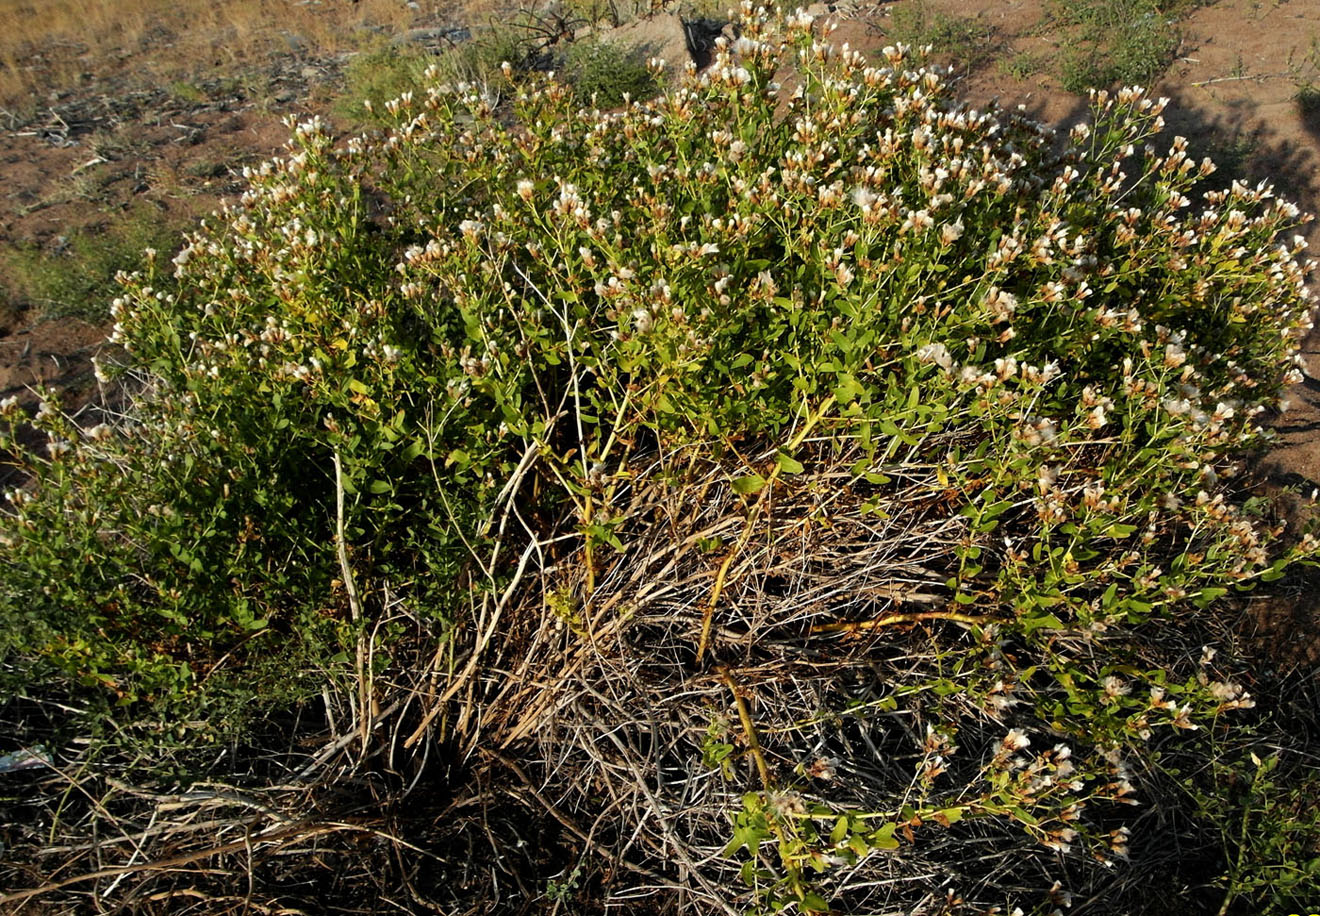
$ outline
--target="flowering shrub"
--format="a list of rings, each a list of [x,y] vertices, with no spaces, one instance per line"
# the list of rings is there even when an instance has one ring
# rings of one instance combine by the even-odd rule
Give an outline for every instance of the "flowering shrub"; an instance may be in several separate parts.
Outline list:
[[[1126,810],[1162,784],[1152,748],[1191,755],[1255,704],[1232,662],[1186,654],[1223,597],[1316,557],[1315,538],[1285,539],[1265,503],[1234,488],[1242,454],[1262,443],[1261,413],[1277,403],[1310,318],[1294,209],[1261,185],[1190,196],[1213,165],[1149,148],[1163,105],[1135,89],[1093,95],[1094,115],[1056,150],[1052,133],[1014,114],[956,105],[940,76],[892,47],[879,62],[821,43],[806,15],[775,22],[750,10],[713,67],[655,100],[600,114],[557,83],[517,83],[506,111],[475,87],[439,85],[389,102],[392,133],[337,142],[318,120],[297,125],[289,154],[250,173],[251,191],[195,234],[174,262],[127,276],[113,313],[126,364],[111,370],[134,395],[122,417],[82,430],[49,402],[34,419],[46,443],[24,451],[17,408],[4,408],[28,485],[11,490],[0,528],[9,574],[0,590],[5,653],[10,669],[108,687],[122,701],[199,702],[209,691],[257,686],[277,664],[285,689],[311,689],[314,670],[346,670],[356,640],[359,678],[387,671],[402,607],[442,642],[433,675],[447,685],[422,725],[472,749],[524,742],[570,706],[510,697],[507,673],[525,656],[543,686],[626,668],[637,692],[580,720],[592,734],[646,698],[657,772],[693,774],[684,805],[714,813],[645,847],[655,863],[704,830],[725,833],[683,878],[711,906],[865,912],[935,893],[941,882],[916,878],[938,831],[1023,851],[1015,869],[962,866],[945,908],[1061,906],[1069,891],[1040,881],[1061,854],[1092,891],[1138,840]],[[703,595],[655,616],[643,585],[685,571]],[[589,841],[624,845],[632,827],[605,826]],[[647,794],[651,824],[673,809]],[[464,695],[468,712],[434,718]]]

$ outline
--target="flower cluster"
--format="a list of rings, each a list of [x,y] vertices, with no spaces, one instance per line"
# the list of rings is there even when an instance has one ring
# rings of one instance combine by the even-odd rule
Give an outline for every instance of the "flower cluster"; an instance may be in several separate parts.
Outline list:
[[[1320,555],[1314,536],[1296,542],[1232,487],[1240,455],[1267,439],[1260,420],[1296,376],[1296,347],[1310,327],[1309,268],[1290,236],[1301,217],[1263,185],[1195,193],[1210,165],[1193,163],[1181,138],[1162,153],[1138,150],[1159,131],[1164,104],[1135,89],[1094,95],[1092,119],[1062,139],[1020,114],[955,102],[943,74],[897,46],[873,59],[826,43],[809,15],[780,19],[746,5],[739,39],[721,42],[714,65],[654,100],[588,111],[554,80],[516,82],[503,103],[479,86],[435,84],[386,104],[393,129],[338,142],[318,120],[296,124],[287,154],[245,172],[251,188],[196,231],[175,260],[123,278],[112,337],[128,355],[116,374],[135,391],[130,410],[82,432],[51,406],[33,419],[49,435],[25,460],[33,485],[10,492],[0,534],[13,574],[0,589],[0,620],[32,656],[50,655],[77,679],[99,684],[80,639],[130,699],[192,679],[193,665],[260,663],[249,636],[265,630],[288,656],[338,660],[350,610],[336,604],[343,536],[358,564],[444,633],[468,633],[476,591],[523,577],[505,566],[510,538],[584,555],[585,606],[603,554],[623,551],[620,533],[648,522],[652,493],[684,485],[670,455],[714,455],[739,497],[813,486],[904,531],[932,531],[920,555],[886,556],[878,566],[920,570],[921,592],[883,626],[929,626],[931,648],[876,650],[866,663],[907,685],[887,701],[932,726],[907,736],[912,763],[873,774],[811,746],[791,749],[805,779],[873,806],[845,812],[836,838],[810,824],[844,807],[785,783],[746,801],[745,828],[779,838],[795,904],[810,900],[804,862],[826,876],[963,818],[1013,825],[1053,852],[1112,863],[1127,854],[1129,830],[1095,814],[1137,801],[1148,739],[1191,740],[1215,717],[1252,707],[1240,672],[1180,672],[1180,658],[1133,658],[1126,639],[1154,618],[1189,620],[1223,595]],[[16,402],[3,402],[0,420],[24,423]],[[829,522],[802,521],[803,544]]]

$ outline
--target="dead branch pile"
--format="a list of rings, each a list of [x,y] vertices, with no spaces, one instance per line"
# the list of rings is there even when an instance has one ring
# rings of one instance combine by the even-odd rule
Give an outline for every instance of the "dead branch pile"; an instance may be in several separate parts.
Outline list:
[[[167,791],[116,782],[105,760],[31,776],[37,820],[9,828],[11,846],[44,834],[43,848],[5,867],[11,912],[272,913],[592,913],[741,914],[755,909],[756,891],[778,880],[775,859],[728,848],[748,793],[789,818],[816,812],[866,812],[901,824],[897,849],[830,864],[829,889],[842,912],[981,913],[1061,878],[1122,911],[1124,894],[1192,853],[1157,850],[1119,873],[1086,856],[1065,859],[1014,824],[994,817],[925,825],[911,810],[920,799],[965,802],[1010,724],[1051,730],[1009,701],[995,702],[995,662],[1013,648],[994,646],[995,620],[1012,608],[956,605],[946,584],[967,524],[940,495],[937,468],[905,463],[883,485],[867,484],[848,471],[857,454],[827,454],[821,445],[816,470],[743,497],[729,487],[727,470],[696,448],[639,465],[605,505],[628,523],[617,531],[622,548],[589,564],[576,539],[537,537],[521,515],[516,485],[508,489],[502,529],[522,551],[517,577],[473,592],[472,623],[436,646],[418,625],[414,659],[396,658],[391,673],[361,681],[298,721],[271,724],[268,746],[218,749],[213,764],[227,781]],[[363,597],[403,620],[389,592],[358,582]],[[955,726],[960,750],[939,742]],[[773,452],[749,463],[769,467]]]

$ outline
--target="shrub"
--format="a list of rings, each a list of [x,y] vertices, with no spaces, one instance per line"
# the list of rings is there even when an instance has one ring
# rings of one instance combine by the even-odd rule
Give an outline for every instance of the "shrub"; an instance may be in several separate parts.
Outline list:
[[[1299,87],[1294,97],[1298,109],[1304,120],[1310,122],[1315,120],[1320,113],[1320,87],[1307,83]]]
[[[1259,815],[1255,796],[1208,811],[1188,767],[1234,734],[1233,767],[1277,741],[1296,782],[1269,786],[1274,820],[1308,777],[1296,744],[1251,715],[1248,672],[1228,648],[1211,652],[1225,597],[1316,558],[1316,538],[1286,539],[1267,502],[1236,486],[1242,454],[1262,443],[1261,413],[1276,404],[1310,320],[1294,208],[1259,185],[1190,196],[1212,165],[1190,161],[1180,138],[1165,153],[1137,149],[1161,128],[1162,105],[1136,90],[1093,94],[1094,120],[1074,128],[1057,154],[1050,132],[1014,114],[954,104],[941,77],[891,47],[878,62],[819,43],[805,14],[777,22],[747,8],[740,37],[708,71],[657,99],[603,115],[553,81],[511,86],[506,109],[472,86],[435,86],[388,103],[392,133],[337,142],[317,120],[297,125],[289,155],[251,173],[251,191],[193,236],[173,264],[128,276],[114,311],[133,401],[123,420],[82,431],[51,405],[31,419],[48,437],[41,450],[10,442],[32,484],[12,492],[1,532],[11,575],[0,588],[6,667],[50,691],[102,685],[124,704],[195,705],[220,688],[264,696],[276,658],[281,695],[350,682],[364,759],[439,742],[455,810],[479,799],[483,814],[432,817],[425,831],[453,901],[519,908],[546,897],[653,895],[657,910],[873,912],[937,901],[950,914],[1003,906],[1043,913],[1081,893],[1119,913],[1194,878],[1164,852],[1181,843],[1244,897],[1260,886],[1227,858],[1224,825]],[[390,714],[392,738],[372,752],[374,724]],[[517,862],[508,888],[485,860]],[[1301,829],[1263,850],[1306,845]],[[791,96],[774,80],[793,61]]]
[[[627,48],[605,41],[588,40],[571,43],[565,54],[563,69],[565,79],[571,84],[582,100],[606,109],[618,107],[627,99],[648,100],[659,91],[661,85],[660,76],[647,68],[645,48]]]
[[[62,240],[58,247],[45,249],[35,246],[19,246],[5,251],[0,257],[21,301],[38,309],[48,317],[75,317],[98,322],[105,320],[109,301],[117,290],[115,278],[118,272],[140,266],[143,248],[156,247],[163,251],[177,250],[180,243],[181,221],[164,215],[150,204],[131,209],[110,219],[105,226],[77,230]]]
[[[929,45],[937,53],[948,56],[956,66],[965,69],[973,69],[984,63],[990,56],[992,44],[992,30],[976,18],[952,16],[930,10],[924,0],[913,0],[892,8],[890,31],[894,39],[918,47]]]
[[[1081,93],[1091,88],[1137,83],[1149,85],[1158,79],[1176,56],[1180,36],[1169,7],[1178,5],[1148,0],[1060,0],[1056,5],[1063,21],[1077,27],[1078,32],[1070,50],[1066,52],[1061,63],[1062,84],[1068,91]]]

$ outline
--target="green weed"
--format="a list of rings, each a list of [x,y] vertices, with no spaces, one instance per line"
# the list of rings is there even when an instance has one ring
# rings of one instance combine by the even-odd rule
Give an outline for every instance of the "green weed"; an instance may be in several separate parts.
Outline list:
[[[951,57],[960,67],[973,68],[988,60],[992,50],[992,30],[979,19],[953,16],[931,10],[924,0],[911,0],[892,8],[889,32],[896,39],[916,47],[931,46],[935,52]]]
[[[1152,85],[1175,58],[1180,39],[1172,5],[1156,0],[1058,0],[1054,5],[1056,18],[1076,30],[1060,60],[1061,82],[1068,91],[1080,93],[1092,88],[1120,85]]]
[[[208,102],[208,95],[204,88],[192,82],[180,80],[169,84],[167,91],[172,99],[176,102],[188,105],[200,105]]]
[[[1048,57],[1043,54],[1027,51],[1023,51],[1016,54],[1012,57],[1001,62],[1001,67],[1004,72],[1016,79],[1023,80],[1043,71],[1048,66]]]
[[[142,204],[123,213],[114,215],[102,227],[76,231],[45,247],[19,246],[0,253],[0,258],[21,302],[50,317],[76,317],[95,322],[104,321],[117,290],[116,275],[121,271],[134,269],[141,265],[144,249],[155,248],[167,256],[180,246],[181,223],[167,219],[151,204]]]

